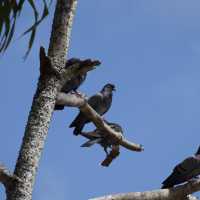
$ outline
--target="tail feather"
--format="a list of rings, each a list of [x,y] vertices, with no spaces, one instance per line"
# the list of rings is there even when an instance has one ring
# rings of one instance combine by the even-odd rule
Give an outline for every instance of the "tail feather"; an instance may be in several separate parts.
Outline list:
[[[69,126],[70,128],[75,127],[82,122],[80,121],[83,121],[83,118],[82,113],[79,113],[78,115],[72,122]]]
[[[75,135],[77,135],[81,133],[83,128],[85,124],[86,123],[81,123],[77,125],[76,125],[74,130],[73,133]]]
[[[84,114],[80,112],[79,114],[72,123],[71,123],[69,127],[72,128],[70,127],[75,127],[74,132],[73,130],[74,135],[77,135],[81,133],[84,126],[88,121],[87,119],[84,115]]]
[[[161,189],[165,189],[173,187],[173,185],[166,185],[168,184],[164,185],[161,187]]]
[[[81,145],[81,147],[89,147],[95,144],[96,143],[102,142],[100,141],[103,139],[100,138],[96,138],[98,139],[90,140]]]
[[[177,184],[181,183],[181,179],[183,179],[174,172],[170,175],[170,176],[165,179],[162,184],[163,184],[162,189],[169,188],[170,188]]]
[[[63,110],[64,108],[64,106],[62,105],[55,105],[54,110]]]

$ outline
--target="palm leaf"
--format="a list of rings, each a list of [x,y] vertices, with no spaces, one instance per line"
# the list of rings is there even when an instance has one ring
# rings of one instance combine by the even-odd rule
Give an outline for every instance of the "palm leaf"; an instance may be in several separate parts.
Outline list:
[[[52,0],[50,0],[49,6],[47,6],[47,4],[46,0],[43,0],[43,10],[41,14],[41,17],[39,17],[39,13],[36,4],[34,0],[26,0],[28,1],[22,0],[14,0],[10,1],[6,0],[0,0],[0,49],[0,53],[6,51],[6,50],[9,46],[12,40],[15,30],[16,22],[22,11],[24,7],[23,7],[25,2],[29,4],[32,9],[34,17],[34,21],[30,28],[29,28],[21,35],[23,36],[30,33],[30,36],[28,44],[28,49],[25,56],[26,58],[29,53],[33,45],[36,33],[36,30],[38,26],[44,19],[49,13],[49,8],[52,2]]]
[[[38,21],[34,22],[36,23],[34,24],[22,34],[22,36],[27,34],[27,33],[31,32],[31,36],[29,40],[28,50],[27,51],[24,57],[26,59],[28,55],[29,54],[33,44],[36,33],[36,29],[37,27],[49,13],[49,11],[47,10],[49,10],[45,0],[43,0],[44,5],[43,12],[41,17]]]

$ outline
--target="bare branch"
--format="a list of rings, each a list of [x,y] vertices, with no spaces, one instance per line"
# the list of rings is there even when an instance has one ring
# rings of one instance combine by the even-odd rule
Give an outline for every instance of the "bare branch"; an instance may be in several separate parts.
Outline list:
[[[2,185],[3,183],[6,188],[7,186],[12,180],[12,176],[9,171],[4,167],[6,166],[0,165],[0,183],[1,181]]]
[[[8,189],[11,185],[12,185],[14,181],[19,181],[19,178],[18,178],[14,175],[9,172],[9,171],[4,165],[0,164],[0,181],[5,187],[7,191]]]
[[[86,103],[79,108],[91,121],[92,121],[99,130],[103,130],[101,131],[104,132],[105,136],[107,136],[113,138],[116,142],[116,144],[119,144],[124,147],[128,149],[133,151],[137,151],[139,152],[144,150],[142,146],[143,145],[137,144],[130,142],[123,137],[122,138],[121,134],[113,130],[110,126],[105,123],[101,116],[97,113],[96,112],[88,103]]]
[[[67,93],[67,94],[62,92],[58,92],[56,102],[56,104],[61,105],[67,106],[70,107],[79,107],[83,105],[84,105],[86,100],[84,99],[84,95],[79,94],[81,95],[79,97],[77,94],[73,93]]]
[[[176,200],[196,200],[197,198],[191,195],[190,194],[200,191],[200,179],[196,180],[198,181],[191,181],[183,185],[178,186],[174,188],[168,189],[163,189],[150,191],[142,192],[136,192],[117,194],[100,197],[89,199],[90,200]]]

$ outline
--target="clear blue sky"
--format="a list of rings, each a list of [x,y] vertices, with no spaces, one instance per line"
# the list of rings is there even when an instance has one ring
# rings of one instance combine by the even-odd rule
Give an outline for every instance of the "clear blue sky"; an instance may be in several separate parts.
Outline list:
[[[160,188],[163,180],[171,171],[175,164],[194,152],[200,143],[200,48],[200,0],[169,0],[165,1],[155,0],[90,0],[86,1],[80,0],[74,23],[69,57],[92,58],[101,60],[103,65],[89,74],[87,79],[80,90],[89,95],[96,93],[106,82],[116,83],[117,91],[114,95],[113,106],[106,115],[107,120],[120,123],[123,127],[127,138],[144,145],[145,149],[143,153],[130,152],[122,148],[120,157],[113,162],[109,168],[102,168],[99,164],[105,157],[103,150],[98,146],[88,149],[79,148],[85,139],[73,136],[72,130],[67,127],[77,113],[77,109],[67,109],[63,112],[54,112],[48,136],[42,156],[34,190],[33,200],[64,200],[68,199],[79,200],[111,193],[135,191],[142,191]],[[15,39],[5,55],[0,58],[1,72],[0,84],[1,98],[0,102],[1,120],[0,160],[13,171],[35,89],[39,73],[39,65],[38,52],[40,45],[48,47],[54,5],[52,6],[51,14],[39,28],[33,48],[27,60],[24,63],[22,58],[25,52],[27,44],[27,36],[21,39]],[[18,24],[16,38],[30,25],[30,10],[27,6]],[[0,185],[0,200],[4,197],[3,187]]]

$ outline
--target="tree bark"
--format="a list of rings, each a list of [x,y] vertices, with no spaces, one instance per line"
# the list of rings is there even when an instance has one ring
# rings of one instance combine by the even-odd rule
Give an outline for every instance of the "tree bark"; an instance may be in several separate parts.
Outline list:
[[[51,69],[47,68],[50,66],[42,66],[44,63],[41,66],[41,68],[46,68],[46,74],[40,75],[36,92],[34,96],[32,105],[25,131],[25,132],[15,169],[14,174],[21,181],[14,181],[12,187],[7,188],[7,200],[32,200],[32,192],[36,173],[41,155],[47,135],[51,118],[55,103],[57,93],[61,83],[56,73],[50,73]],[[52,65],[58,72],[63,69],[66,61],[65,57],[68,51],[72,23],[77,2],[77,0],[57,0],[50,42],[48,53]]]

